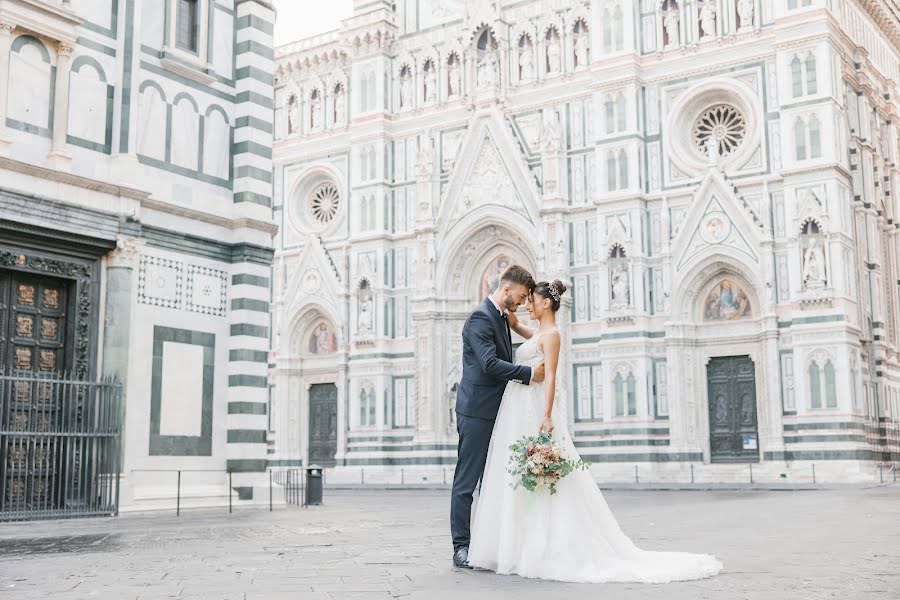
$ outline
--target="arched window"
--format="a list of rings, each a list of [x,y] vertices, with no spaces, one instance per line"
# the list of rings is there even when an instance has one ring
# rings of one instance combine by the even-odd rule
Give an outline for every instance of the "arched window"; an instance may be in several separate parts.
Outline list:
[[[792,94],[795,99],[803,95],[803,82],[802,67],[800,59],[798,56],[794,56],[791,62],[792,86]]]
[[[617,178],[617,171],[616,156],[612,151],[607,154],[607,191],[615,191],[618,189]]]
[[[612,15],[608,8],[603,12],[602,21],[602,33],[604,53],[610,54],[614,48],[613,35],[612,30],[613,28]]]
[[[628,370],[620,369],[616,374],[613,380],[613,386],[615,407],[615,416],[634,416],[637,414],[636,405],[636,381],[634,375]]]
[[[629,184],[628,177],[628,162],[627,155],[624,149],[609,152],[607,156],[607,185],[608,191],[617,191],[627,189]]]
[[[618,158],[618,181],[619,189],[626,189],[629,187],[628,164],[627,156],[624,150],[619,150],[617,160]]]
[[[372,383],[367,381],[362,385],[359,396],[360,406],[360,427],[370,427],[376,425],[376,404],[375,389]]]
[[[817,93],[817,82],[816,59],[814,54],[810,53],[805,60],[806,76],[806,87],[807,85],[806,93],[810,95]]]
[[[836,385],[835,371],[832,360],[822,352],[818,352],[811,358],[808,368],[810,403],[810,409],[830,409],[837,408]]]
[[[613,11],[613,46],[616,51],[622,51],[624,48],[624,18],[622,6],[617,4]]]
[[[807,140],[807,131],[805,122],[799,118],[795,121],[794,128],[795,154],[797,161],[806,160],[808,155]]]
[[[820,125],[818,118],[814,115],[810,118],[808,126],[809,146],[809,157],[813,159],[821,158],[822,154]]]
[[[605,129],[607,134],[621,132],[626,129],[626,120],[627,116],[626,109],[626,102],[623,94],[620,92],[613,97],[612,95],[607,96],[604,106],[605,112]]]
[[[813,52],[809,52],[804,59],[799,55],[795,55],[791,61],[792,92],[792,96],[796,98],[817,93],[817,75],[816,58]]]

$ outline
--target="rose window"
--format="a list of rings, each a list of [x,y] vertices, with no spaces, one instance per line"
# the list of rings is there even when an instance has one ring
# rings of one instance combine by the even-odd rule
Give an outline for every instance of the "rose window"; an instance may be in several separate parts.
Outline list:
[[[701,113],[694,123],[693,130],[693,140],[696,147],[703,154],[707,156],[709,139],[715,140],[719,156],[726,157],[733,153],[741,144],[746,134],[746,124],[743,114],[736,108],[729,104],[720,104],[711,107]]]
[[[338,211],[340,204],[340,195],[336,186],[330,182],[324,182],[317,186],[312,192],[309,199],[308,209],[310,215],[315,222],[320,225],[327,225],[334,219]]]

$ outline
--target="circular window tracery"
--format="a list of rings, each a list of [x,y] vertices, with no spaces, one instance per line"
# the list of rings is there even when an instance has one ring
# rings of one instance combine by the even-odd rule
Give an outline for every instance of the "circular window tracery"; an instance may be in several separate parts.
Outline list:
[[[308,212],[313,221],[319,225],[324,226],[330,224],[334,219],[340,207],[340,194],[336,186],[331,181],[327,181],[320,184],[314,188],[309,197],[308,206]]]
[[[698,116],[693,126],[692,137],[697,150],[704,155],[709,154],[708,145],[711,137],[717,143],[718,156],[723,157],[730,156],[741,144],[745,138],[747,126],[744,116],[739,109],[729,104],[718,104],[708,108]]]

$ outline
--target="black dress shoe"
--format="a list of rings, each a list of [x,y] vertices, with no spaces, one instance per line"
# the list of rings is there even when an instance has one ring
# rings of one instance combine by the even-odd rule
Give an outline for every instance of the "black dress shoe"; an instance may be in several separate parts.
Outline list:
[[[460,547],[454,552],[453,559],[454,565],[459,568],[472,569],[472,568],[468,563],[468,547]]]

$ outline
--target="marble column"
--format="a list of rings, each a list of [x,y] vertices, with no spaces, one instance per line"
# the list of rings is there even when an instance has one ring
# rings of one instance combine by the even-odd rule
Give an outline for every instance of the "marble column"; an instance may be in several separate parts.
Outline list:
[[[11,141],[6,134],[6,125],[8,98],[8,89],[10,56],[10,52],[12,37],[12,32],[15,27],[13,24],[0,22],[0,153],[4,150]]]
[[[52,144],[51,150],[48,156],[53,168],[59,168],[65,166],[70,161],[70,156],[66,151],[66,144],[69,110],[69,91],[71,64],[71,57],[74,47],[63,41],[56,44],[57,56]]]
[[[136,267],[140,249],[145,241],[132,238],[120,237],[116,248],[108,258],[106,273],[106,293],[104,317],[102,376],[116,379],[122,384],[123,394],[121,401],[121,448],[125,448],[125,439],[127,432],[125,426],[125,412],[127,404],[127,376],[129,363],[131,323],[132,283],[134,271]],[[121,467],[124,473],[126,455],[123,451]]]

